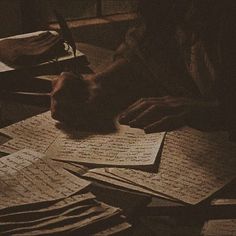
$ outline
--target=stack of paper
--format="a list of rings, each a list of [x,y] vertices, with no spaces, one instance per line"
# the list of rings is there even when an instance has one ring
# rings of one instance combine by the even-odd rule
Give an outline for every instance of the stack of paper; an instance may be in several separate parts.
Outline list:
[[[153,173],[130,169],[115,168],[97,169],[91,170],[84,175],[109,183],[158,196],[168,197],[183,202],[190,204],[196,204],[207,198],[233,180],[236,176],[235,170],[236,162],[236,145],[228,141],[226,134],[221,132],[213,133],[206,133],[189,128],[185,128],[181,130],[168,133],[165,141],[159,168]]]
[[[82,232],[86,235],[105,232],[118,232],[129,228],[130,224],[125,221],[121,216],[121,210],[117,208],[109,206],[103,203],[96,201],[96,197],[86,189],[91,183],[73,175],[63,169],[61,165],[54,162],[48,159],[44,155],[28,149],[25,149],[15,153],[1,158],[0,161],[0,231],[1,235],[57,235],[76,232]]]
[[[57,71],[57,73],[59,64],[62,70],[64,64],[65,66],[73,61],[74,61],[74,56],[72,50],[68,50],[68,52],[64,55],[54,60],[49,61],[30,67],[25,67],[27,68],[22,67],[14,68],[0,61],[0,73],[5,76],[16,75],[16,73],[24,72],[25,69],[28,73],[30,71],[35,73],[32,74],[40,74],[40,75],[44,74],[48,72],[53,72]],[[45,31],[38,31],[36,32],[30,33],[13,36],[6,38],[1,38],[0,41],[7,39],[13,39],[26,38],[40,35],[41,34],[47,32]],[[79,63],[82,65],[89,65],[88,61],[86,57],[83,53],[78,50],[76,50],[76,57],[77,63]],[[55,31],[49,31],[54,35],[59,34]],[[57,66],[55,68],[55,62]]]
[[[98,134],[83,132],[76,130],[64,132],[56,127],[56,123],[51,119],[49,113],[44,113],[0,130],[0,132],[12,138],[0,146],[0,151],[12,153],[27,147],[46,154],[49,158],[62,162],[65,168],[88,178],[100,181],[123,188],[169,199],[190,204],[196,204],[204,200],[233,180],[236,176],[235,172],[236,160],[236,145],[228,141],[227,133],[221,132],[216,132],[208,133],[189,128],[185,128],[167,134],[163,145],[165,133],[157,134],[146,134],[140,130],[123,127],[115,133],[105,134]],[[147,167],[151,166],[153,170],[145,171],[139,167]],[[96,165],[103,168],[91,169],[91,164]],[[90,164],[90,169],[81,166],[81,164],[85,165]],[[158,158],[158,154],[161,154],[161,159]]]
[[[60,166],[45,158],[45,156],[39,153],[26,149],[1,158],[0,161],[0,209],[25,204],[59,199],[68,197],[87,187],[91,183],[73,175],[66,171]]]
[[[4,135],[9,137],[9,141],[5,142],[0,148],[1,152],[12,153],[27,148],[32,149],[41,153],[45,153],[51,144],[55,141],[56,137],[63,132],[55,127],[56,123],[51,117],[50,112],[44,113],[25,120],[19,122],[7,127],[0,129],[0,133],[4,134]]]

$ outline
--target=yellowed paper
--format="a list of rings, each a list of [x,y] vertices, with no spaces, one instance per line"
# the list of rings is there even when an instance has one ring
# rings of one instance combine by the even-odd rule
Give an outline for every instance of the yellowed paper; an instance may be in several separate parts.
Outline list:
[[[67,197],[81,190],[90,184],[89,182],[79,178],[69,173],[59,166],[46,159],[44,155],[27,149],[23,150],[0,159],[0,209],[13,206],[44,201],[54,200]]]
[[[236,236],[236,219],[227,219],[221,220],[210,220],[204,225],[203,230],[201,235],[206,236]]]
[[[47,32],[45,31],[39,31],[31,33],[30,33],[18,35],[13,36],[5,38],[1,38],[0,41],[4,40],[5,39],[13,39],[26,38],[34,36],[37,36],[41,34]],[[74,56],[72,50],[69,50],[67,54],[59,57],[58,59],[57,57],[57,61],[66,61],[72,59],[73,59]],[[8,72],[15,70],[16,70],[15,68],[11,67],[0,61],[0,73],[3,72],[7,73]],[[76,50],[76,55],[77,57],[81,57],[85,55],[84,54],[78,50]],[[56,63],[53,61],[49,61],[37,65],[36,68],[44,64],[49,64]],[[49,31],[53,34],[56,35],[59,34],[55,31]]]
[[[194,204],[198,203],[208,197],[234,179],[236,175],[235,171],[236,161],[236,145],[229,142],[224,133],[206,133],[185,127],[184,129],[167,134],[161,159],[159,170],[155,173],[151,173],[129,169],[116,169],[118,168],[109,169],[110,172],[128,180],[152,190],[175,198],[187,203]]]
[[[139,166],[152,165],[155,163],[157,155],[162,143],[164,137],[164,133],[156,134],[145,134],[143,131],[138,133],[136,129],[127,128],[127,129],[118,131],[110,134],[104,134],[78,133],[74,135],[77,138],[72,138],[72,136],[60,135],[47,151],[47,155],[58,160],[72,161],[80,163],[85,163],[106,165],[127,166]]]
[[[230,205],[236,205],[236,200],[235,198],[231,199],[227,198],[229,199],[215,199],[211,201],[211,205],[215,206]]]
[[[47,216],[43,216],[36,212],[35,213],[34,215],[29,216],[28,220],[24,219],[20,221],[6,222],[0,223],[1,233],[10,231],[19,229],[26,229],[27,231],[28,227],[31,231],[32,226],[36,226],[37,225],[42,224],[46,226],[51,223],[50,222],[60,218],[61,217],[69,215],[73,215],[73,212],[81,212],[74,215],[79,217],[80,213],[83,217],[84,212],[88,211],[88,209],[92,209],[92,208],[96,207],[93,203],[86,205],[82,205],[78,204],[77,206],[73,205],[69,206],[64,208],[66,209],[60,208],[57,209],[53,211],[55,212],[47,212],[48,214]],[[18,218],[20,219],[24,217],[24,215],[22,215]],[[39,215],[39,217],[36,216]]]
[[[56,122],[51,117],[50,112],[46,112],[4,128],[0,130],[0,132],[12,138],[12,139],[0,146],[0,151],[4,152],[11,153],[27,148],[43,153],[47,153],[51,157],[61,160],[71,161],[84,163],[110,165],[127,166],[150,165],[154,164],[156,158],[164,137],[164,133],[156,134],[146,134],[142,131],[136,129],[124,128],[114,133],[106,134],[96,134],[76,131],[67,135],[63,133],[63,131],[55,127]]]
[[[98,206],[96,206],[92,207],[78,215],[74,214],[63,215],[58,217],[55,217],[45,222],[42,222],[36,225],[14,229],[4,232],[13,235],[48,235],[58,233],[72,232],[73,231],[78,230],[83,227],[88,226],[92,223],[98,222],[105,219],[109,218],[114,215],[116,215],[120,213],[120,209],[108,206],[108,205],[102,203]],[[52,228],[51,226],[57,224],[58,226],[59,227],[54,227]]]
[[[90,170],[85,174],[83,176],[87,177],[100,181],[124,188],[128,190],[135,191],[146,194],[158,197],[166,198],[167,199],[172,199],[160,193],[155,192],[149,189],[144,188],[146,187],[139,186],[134,183],[114,175],[113,174],[108,172],[103,168],[99,168],[97,169],[92,169]]]
[[[45,113],[41,114],[19,122],[10,126],[0,129],[0,133],[2,133],[12,138],[12,139],[0,146],[0,151],[4,152],[11,153],[18,151],[25,148],[32,149],[39,152],[44,153],[48,148],[55,140],[58,135],[63,132],[55,127],[56,122],[51,117],[50,111]]]
[[[39,215],[39,212],[35,212],[28,220],[15,221],[11,222],[4,222],[0,223],[1,233],[5,232],[18,230],[24,229],[28,230],[29,228],[30,230],[38,225],[46,226],[50,224],[50,222],[55,222],[59,220],[60,218],[68,216],[74,216],[78,217],[79,215],[84,216],[86,212],[90,211],[91,212],[95,211],[93,209],[97,207],[94,203],[95,202],[86,205],[80,204],[72,204],[69,206],[61,208],[57,208],[55,211],[51,210],[51,212],[46,212],[49,214],[42,217],[42,213],[38,218],[37,215]],[[20,219],[24,217],[24,214],[19,217]],[[75,215],[74,212],[78,212]]]
[[[81,176],[89,171],[89,169],[88,168],[78,164],[77,165],[73,164],[70,162],[64,162],[56,161],[59,166],[60,164],[63,169],[64,167],[64,169],[77,174]]]
[[[49,213],[52,211],[61,209],[69,207],[72,205],[82,205],[84,201],[96,200],[94,199],[96,198],[91,192],[83,194],[78,194],[59,200],[54,200],[50,202],[48,207],[46,207],[42,204],[38,204],[38,208],[34,209],[30,209],[28,210],[26,209],[22,210],[21,208],[19,209],[14,208],[11,212],[6,212],[5,214],[1,214],[0,217],[0,222],[20,222],[24,221],[25,215],[27,218],[27,220],[33,220],[36,218],[34,217],[39,218],[38,215],[43,213],[46,218],[48,211]]]

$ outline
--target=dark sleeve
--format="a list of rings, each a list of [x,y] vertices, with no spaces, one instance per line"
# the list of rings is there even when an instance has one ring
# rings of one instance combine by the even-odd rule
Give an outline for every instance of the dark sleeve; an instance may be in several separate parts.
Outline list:
[[[235,45],[236,39],[235,21],[234,10],[235,8],[230,7],[226,9],[226,14],[222,17],[221,22],[219,36],[218,52],[219,54],[219,64],[221,69],[218,83],[219,99],[221,102],[223,114],[225,118],[226,122],[226,126],[232,138],[236,136],[236,68],[235,61],[236,49]]]
[[[145,42],[144,37],[145,31],[145,27],[142,23],[128,30],[123,41],[114,54],[114,58],[113,65],[117,63],[122,60],[126,62],[120,66],[110,67],[113,69],[109,69],[97,76],[96,82],[99,88],[98,93],[97,99],[103,104],[102,100],[106,99],[106,104],[111,107],[115,105],[122,109],[123,109],[138,99],[143,97],[152,96],[154,92],[154,88],[152,84],[151,76],[145,65],[140,57],[142,57],[140,54],[142,46]],[[111,71],[108,73],[106,72]]]
[[[108,123],[120,112],[139,99],[144,97],[153,96],[153,86],[148,83],[148,73],[137,55],[137,48],[143,43],[141,30],[138,26],[128,31],[124,40],[120,47],[116,50],[114,57],[114,61],[101,72],[97,73],[88,80],[90,85],[90,97],[80,115],[77,119],[83,127],[90,127],[92,124],[97,127],[107,126]],[[84,114],[82,118],[81,114]]]

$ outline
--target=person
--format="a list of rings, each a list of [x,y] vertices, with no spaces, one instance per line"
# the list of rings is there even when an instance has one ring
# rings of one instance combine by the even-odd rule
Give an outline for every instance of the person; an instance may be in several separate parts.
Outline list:
[[[51,110],[53,118],[65,123],[77,125],[84,127],[104,127],[109,123],[119,114],[119,120],[121,124],[142,129],[147,133],[166,131],[177,129],[185,125],[189,125],[202,130],[228,130],[233,135],[236,130],[236,90],[234,58],[235,52],[235,30],[234,19],[235,1],[207,0],[183,0],[179,1],[171,0],[139,0],[139,19],[136,26],[129,30],[124,41],[115,53],[113,62],[104,70],[81,80],[71,73],[62,73],[53,84],[53,89],[51,95]]]

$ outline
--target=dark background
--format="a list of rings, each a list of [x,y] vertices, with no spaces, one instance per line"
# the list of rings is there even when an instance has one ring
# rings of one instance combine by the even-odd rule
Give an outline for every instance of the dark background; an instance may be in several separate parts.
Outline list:
[[[77,40],[113,49],[118,46],[123,37],[125,32],[132,22],[134,17],[132,15],[136,10],[137,0],[9,0],[0,0],[0,36],[1,38],[17,34],[47,29],[56,29],[55,18],[53,12],[54,9],[58,10],[70,23],[70,27],[71,27]]]

